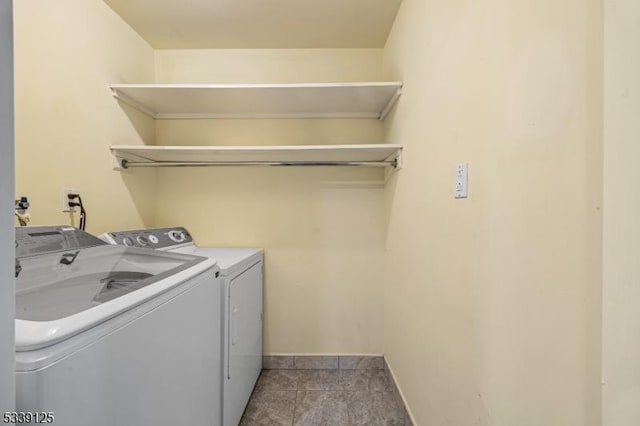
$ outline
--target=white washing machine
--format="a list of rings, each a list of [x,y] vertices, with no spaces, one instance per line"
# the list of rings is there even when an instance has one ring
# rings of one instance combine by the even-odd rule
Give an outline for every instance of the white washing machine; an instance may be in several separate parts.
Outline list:
[[[99,237],[112,244],[140,247],[147,247],[170,252],[204,256],[216,261],[219,267],[222,280],[221,290],[223,303],[220,309],[223,313],[222,326],[222,360],[221,373],[223,377],[223,426],[237,426],[252,392],[262,367],[263,295],[263,250],[255,248],[205,248],[196,246],[190,234],[185,228],[177,227],[110,232]]]
[[[173,426],[182,424],[208,426],[219,424],[221,416],[221,372],[211,362],[212,357],[220,361],[220,308],[215,301],[219,291],[219,270],[212,259],[176,253],[165,253],[109,245],[95,237],[71,227],[25,227],[16,229],[16,405],[19,412],[30,413],[25,424],[51,423],[67,426]]]

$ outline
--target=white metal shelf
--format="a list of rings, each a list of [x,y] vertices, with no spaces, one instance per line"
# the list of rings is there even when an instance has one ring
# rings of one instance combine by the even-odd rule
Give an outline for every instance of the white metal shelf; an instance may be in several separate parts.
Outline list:
[[[112,84],[110,87],[115,97],[156,119],[256,118],[371,118],[383,120],[389,112],[401,94],[402,82],[355,82],[351,83],[264,84]]]
[[[388,144],[356,145],[296,145],[274,146],[159,146],[137,145],[111,145],[111,150],[116,159],[116,169],[126,169],[132,167],[173,167],[196,166],[351,166],[374,167],[392,167],[398,170],[401,166],[402,145]]]

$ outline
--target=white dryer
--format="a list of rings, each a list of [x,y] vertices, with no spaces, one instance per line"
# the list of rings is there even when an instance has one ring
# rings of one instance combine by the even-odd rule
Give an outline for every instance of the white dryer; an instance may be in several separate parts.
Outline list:
[[[147,247],[170,252],[203,256],[215,260],[219,268],[222,281],[221,291],[222,331],[222,359],[221,372],[223,379],[223,400],[222,409],[224,426],[237,426],[252,392],[262,367],[263,297],[263,250],[256,248],[208,248],[196,246],[190,234],[184,227],[109,232],[99,237],[112,244],[140,247]]]
[[[211,259],[175,253],[164,253],[109,245],[95,237],[71,227],[26,227],[16,229],[16,403],[18,412],[30,413],[29,423],[52,423],[68,426],[171,426],[182,424],[209,426],[220,423],[221,413],[220,371],[211,362],[212,357],[220,362],[220,311],[217,304],[211,303],[219,290],[218,268]]]

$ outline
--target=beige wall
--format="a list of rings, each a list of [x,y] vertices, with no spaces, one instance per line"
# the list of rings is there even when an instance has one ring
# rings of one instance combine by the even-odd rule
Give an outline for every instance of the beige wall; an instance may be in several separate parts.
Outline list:
[[[321,82],[374,81],[383,79],[382,49],[230,49],[172,50],[156,50],[156,74],[158,83],[288,83]]]
[[[404,0],[384,52],[391,78],[405,81],[403,95],[387,124],[387,140],[405,145],[404,168],[388,183],[385,192],[387,230],[385,264],[385,354],[419,425],[585,426],[599,424],[599,403],[601,254],[602,128],[602,12],[599,0],[457,1]],[[453,170],[457,162],[469,162],[469,199],[453,199]]]
[[[258,246],[266,248],[265,353],[385,353],[418,424],[487,425],[597,425],[600,418],[602,122],[602,8],[599,0],[492,2],[404,0],[386,49],[237,50],[154,51],[100,0],[23,0],[16,3],[16,195],[29,195],[35,224],[68,223],[70,217],[59,212],[60,190],[68,185],[80,190],[89,210],[89,231],[157,225],[187,225],[201,245]],[[604,415],[607,426],[637,422],[637,374],[627,374],[640,349],[626,343],[635,336],[634,288],[638,259],[632,237],[639,209],[618,182],[639,180],[631,161],[640,154],[631,142],[637,140],[637,64],[615,48],[617,41],[638,39],[631,26],[638,7],[625,0],[629,10],[618,8],[625,3],[608,1],[606,164],[604,282]],[[196,120],[154,121],[112,99],[107,84],[114,82],[326,82],[403,79],[404,95],[384,125],[374,120]],[[136,143],[225,145],[375,143],[384,141],[405,144],[405,167],[384,187],[380,170],[263,168],[173,169],[113,172],[109,144]],[[453,200],[453,165],[465,161],[470,162],[470,198]]]
[[[603,297],[603,426],[623,426],[640,424],[640,242],[640,193],[637,186],[640,181],[640,90],[640,26],[640,3],[635,0],[606,0],[605,5],[605,107],[604,190]]]
[[[382,315],[383,195],[381,170],[319,168],[185,168],[158,170],[157,225],[184,225],[190,229],[200,245],[223,246],[258,246],[265,248],[265,353],[382,353]],[[380,49],[342,50],[317,49],[313,50],[252,50],[156,51],[158,82],[176,83],[209,82],[321,82],[381,79],[382,53]],[[382,124],[376,120],[183,120],[157,121],[157,144],[230,145],[376,143],[382,142]]]
[[[153,141],[155,128],[152,120],[129,108],[120,106],[111,95],[108,85],[115,82],[152,82],[154,78],[154,51],[101,0],[22,0],[15,2],[16,138],[16,196],[27,195],[32,203],[33,224],[69,224],[70,216],[61,212],[61,191],[64,186],[79,189],[88,212],[88,230],[97,233],[116,228],[152,225],[154,218],[154,171],[146,171],[123,174],[113,172],[113,161],[108,148],[110,144],[133,144]]]

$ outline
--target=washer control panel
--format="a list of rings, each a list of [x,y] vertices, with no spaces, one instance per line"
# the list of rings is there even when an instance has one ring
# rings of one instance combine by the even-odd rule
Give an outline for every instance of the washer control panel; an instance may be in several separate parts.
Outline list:
[[[57,252],[77,250],[96,246],[105,245],[104,241],[76,228],[67,226],[28,226],[28,227],[15,227],[15,257],[19,258]]]
[[[188,231],[182,227],[176,227],[174,228],[157,228],[110,232],[101,235],[100,238],[109,243],[113,244],[136,247],[160,249],[194,242]]]

